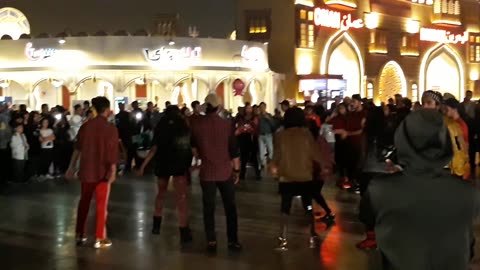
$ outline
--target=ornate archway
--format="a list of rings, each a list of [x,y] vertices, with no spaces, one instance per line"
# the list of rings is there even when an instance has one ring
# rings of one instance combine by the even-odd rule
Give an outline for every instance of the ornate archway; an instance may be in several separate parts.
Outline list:
[[[464,64],[462,59],[456,51],[447,45],[439,44],[429,49],[425,54],[421,62],[419,78],[419,95],[420,97],[425,90],[434,90],[442,92],[448,92],[454,95],[457,99],[462,100],[465,92],[465,75]]]
[[[363,59],[358,45],[347,32],[338,31],[328,40],[323,51],[320,66],[321,74],[326,74],[343,75],[347,82],[347,91],[344,95],[362,94],[362,83],[365,72]]]
[[[386,101],[390,98],[394,98],[395,94],[400,94],[405,97],[407,94],[407,84],[404,73],[402,69],[398,63],[394,61],[390,61],[385,64],[381,71],[378,81],[378,86],[377,99],[380,101]]]

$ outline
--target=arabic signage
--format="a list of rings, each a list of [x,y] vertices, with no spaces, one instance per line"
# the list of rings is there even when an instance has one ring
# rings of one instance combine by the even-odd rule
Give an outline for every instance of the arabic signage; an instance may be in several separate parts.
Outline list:
[[[198,60],[202,58],[202,47],[183,47],[179,49],[175,48],[162,47],[154,50],[146,49],[143,50],[144,55],[147,60],[153,62],[164,62],[188,60]]]
[[[421,28],[420,31],[420,40],[425,41],[443,43],[457,44],[458,43],[465,44],[468,40],[468,32],[465,32],[461,34],[456,34],[449,32],[451,31],[437,29],[425,28]]]
[[[347,30],[351,28],[364,28],[364,23],[363,19],[359,19],[353,20],[351,14],[346,15],[339,12],[326,9],[322,8],[315,8],[314,13],[314,22],[316,26],[319,26],[343,30]]]
[[[26,44],[24,52],[25,52],[25,56],[30,60],[33,61],[37,61],[52,57],[57,51],[57,49],[53,48],[42,48],[38,49],[33,47],[33,44],[30,42]]]

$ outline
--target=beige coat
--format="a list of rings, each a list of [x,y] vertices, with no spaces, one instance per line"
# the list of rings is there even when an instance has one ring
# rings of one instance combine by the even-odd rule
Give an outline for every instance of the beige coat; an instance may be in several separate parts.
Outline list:
[[[290,128],[281,131],[275,134],[274,143],[273,165],[277,168],[277,175],[281,182],[305,182],[312,181],[313,172],[315,163],[320,166],[322,161],[321,159],[319,145],[314,139],[308,128]]]

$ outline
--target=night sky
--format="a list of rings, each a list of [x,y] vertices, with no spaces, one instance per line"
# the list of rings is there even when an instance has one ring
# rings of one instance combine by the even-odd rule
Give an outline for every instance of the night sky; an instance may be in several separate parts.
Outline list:
[[[75,33],[83,31],[93,33],[99,30],[104,30],[111,33],[118,30],[125,30],[132,32],[141,29],[153,29],[155,15],[165,13],[180,13],[181,32],[185,35],[189,25],[197,25],[201,37],[214,37],[225,38],[235,29],[235,0],[176,0],[172,1],[162,0],[0,0],[0,6],[16,7],[26,15],[31,25],[31,29],[34,36],[44,32],[54,35],[67,29]]]

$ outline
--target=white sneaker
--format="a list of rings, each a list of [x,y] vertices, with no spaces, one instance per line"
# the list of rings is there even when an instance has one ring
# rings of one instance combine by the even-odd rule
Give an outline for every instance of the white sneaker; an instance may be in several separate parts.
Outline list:
[[[106,238],[105,239],[99,240],[97,238],[97,240],[94,245],[94,248],[98,249],[102,249],[107,248],[111,246],[112,246],[112,244],[111,240],[110,240]]]

